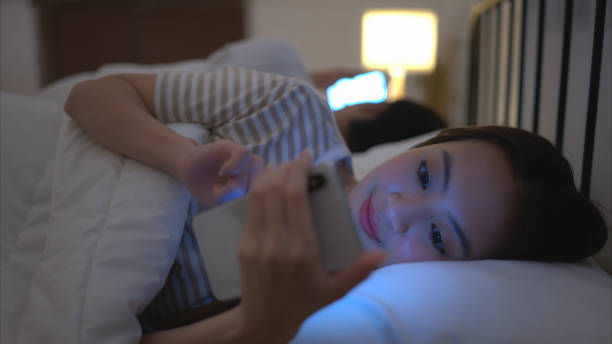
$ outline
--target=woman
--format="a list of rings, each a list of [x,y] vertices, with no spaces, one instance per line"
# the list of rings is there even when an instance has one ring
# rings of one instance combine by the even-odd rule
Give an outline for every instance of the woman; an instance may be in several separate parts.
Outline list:
[[[340,297],[381,264],[431,260],[500,258],[554,260],[573,260],[585,258],[602,247],[606,238],[605,223],[593,205],[575,189],[569,164],[546,140],[518,129],[495,127],[449,129],[419,146],[384,163],[358,182],[352,178],[349,155],[325,102],[308,86],[289,78],[225,67],[210,73],[166,73],[157,75],[117,75],[83,83],[74,88],[66,104],[66,111],[91,136],[111,149],[163,170],[181,180],[204,207],[212,207],[250,191],[249,215],[239,250],[243,291],[241,303],[230,310],[186,326],[143,336],[144,342],[286,342],[293,337],[304,319],[318,309]],[[305,179],[312,161],[335,161],[341,174],[360,238],[368,250],[353,265],[337,274],[329,275],[320,266],[308,206]],[[199,146],[169,130],[153,117],[166,121],[193,121],[208,127],[215,142]],[[172,271],[162,293],[171,292],[174,277]],[[265,162],[280,165],[277,169],[263,167]],[[188,241],[190,232],[187,228],[183,235]]]

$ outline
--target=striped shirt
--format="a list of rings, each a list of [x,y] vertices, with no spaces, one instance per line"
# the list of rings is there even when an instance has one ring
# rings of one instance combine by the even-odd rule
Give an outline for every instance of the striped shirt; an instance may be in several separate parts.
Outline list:
[[[335,123],[334,117],[325,100],[309,85],[297,79],[234,67],[225,67],[214,71],[194,72],[163,72],[158,75],[155,84],[155,116],[164,123],[180,122],[197,123],[208,129],[212,140],[227,139],[245,146],[253,153],[261,156],[267,164],[275,165],[296,159],[303,149],[310,148],[315,164],[325,161],[332,162],[344,160],[350,165],[350,154]],[[186,223],[176,259],[162,289],[141,315],[141,321],[146,332],[148,324],[160,324],[165,320],[206,304],[213,300],[191,224],[191,217]],[[192,207],[190,216],[197,214],[197,209]]]

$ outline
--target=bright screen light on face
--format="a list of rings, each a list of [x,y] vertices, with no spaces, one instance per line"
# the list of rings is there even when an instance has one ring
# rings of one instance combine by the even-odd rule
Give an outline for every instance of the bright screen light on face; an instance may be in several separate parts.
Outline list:
[[[352,78],[343,78],[338,81],[327,89],[327,97],[329,105],[333,111],[336,111],[350,105],[362,103],[379,103],[385,101],[387,97],[387,88],[385,76],[381,71],[374,71],[358,75]]]

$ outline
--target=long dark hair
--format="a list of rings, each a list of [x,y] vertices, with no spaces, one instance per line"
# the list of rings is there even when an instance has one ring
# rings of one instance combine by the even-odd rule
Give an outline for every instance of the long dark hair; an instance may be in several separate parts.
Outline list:
[[[522,129],[499,126],[447,128],[436,136],[416,146],[421,147],[444,142],[466,140],[480,140],[495,144],[503,150],[513,170],[517,186],[518,202],[515,206],[515,211],[512,229],[494,258],[549,261],[575,261],[591,256],[603,247],[607,238],[607,229],[603,217],[587,196],[576,189],[572,170],[570,165],[559,150],[546,139]]]

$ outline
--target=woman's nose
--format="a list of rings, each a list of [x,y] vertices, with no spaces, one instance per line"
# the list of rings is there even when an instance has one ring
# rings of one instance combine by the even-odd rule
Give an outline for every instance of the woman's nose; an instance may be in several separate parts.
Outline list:
[[[394,233],[399,234],[406,232],[410,226],[411,223],[414,219],[414,214],[416,205],[415,202],[408,199],[399,193],[392,193],[388,196],[385,212],[386,217],[391,229]]]

